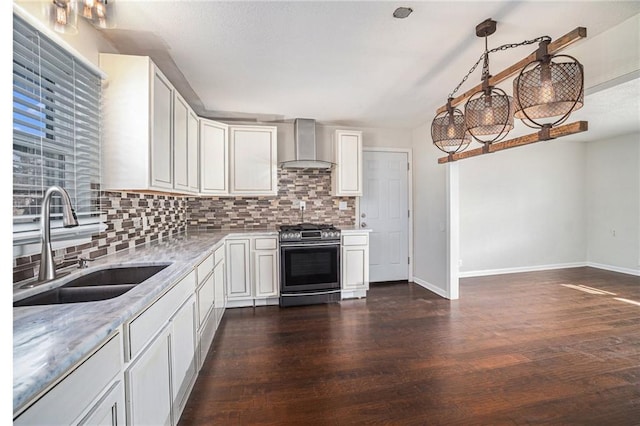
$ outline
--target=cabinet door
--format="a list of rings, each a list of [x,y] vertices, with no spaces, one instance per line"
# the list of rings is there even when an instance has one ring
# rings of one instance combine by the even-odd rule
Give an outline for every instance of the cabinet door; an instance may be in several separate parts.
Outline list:
[[[221,195],[228,194],[228,126],[225,124],[202,119],[200,125],[200,192],[204,194]]]
[[[230,134],[230,163],[231,175],[230,180],[231,184],[230,193],[240,195],[258,195],[262,194],[277,195],[277,127],[247,126],[233,126],[229,128]]]
[[[199,326],[202,327],[210,312],[214,304],[215,291],[215,287],[214,274],[210,274],[205,281],[197,290],[198,316],[199,321],[198,322]]]
[[[193,111],[189,110],[188,117],[188,128],[187,132],[188,140],[188,171],[189,191],[195,193],[199,192],[199,161],[198,157],[199,143],[199,120]]]
[[[79,422],[79,425],[104,426],[125,425],[125,416],[124,412],[125,404],[125,397],[122,383],[118,380],[107,393],[96,405],[88,415],[83,420]]]
[[[254,277],[256,297],[270,297],[277,296],[279,292],[277,273],[277,267],[278,263],[277,258],[277,251],[254,251]]]
[[[227,284],[227,293],[229,299],[236,298],[244,298],[251,297],[250,265],[249,260],[249,249],[250,247],[248,239],[240,239],[236,240],[227,240],[226,245]]]
[[[172,87],[169,82],[158,70],[154,68],[153,80],[152,101],[151,166],[151,185],[155,187],[167,189],[173,189],[173,183],[172,174],[173,168],[172,125],[173,120],[172,109],[172,104],[173,94]]]
[[[172,392],[174,404],[173,406],[174,424],[177,424],[179,418],[188,399],[188,393],[195,378],[196,368],[195,352],[196,342],[195,317],[195,303],[193,295],[182,307],[173,318],[171,322],[171,374]]]
[[[362,196],[362,133],[358,131],[347,131],[337,130],[335,134],[335,143],[336,165],[333,171],[332,183],[333,191],[333,195],[346,196]]]
[[[127,371],[125,376],[127,383],[128,425],[171,425],[171,392],[170,369],[169,336],[169,328],[165,327],[160,334],[147,349]]]
[[[174,98],[173,122],[174,170],[174,189],[188,191],[189,189],[189,168],[188,126],[188,120],[189,108],[185,101],[175,93]]]
[[[223,315],[226,303],[226,274],[225,267],[226,264],[224,260],[222,260],[215,266],[213,276],[214,276],[215,290],[214,309],[216,317],[216,322],[219,323]]]
[[[342,248],[342,289],[364,289],[368,288],[368,246],[351,246]]]

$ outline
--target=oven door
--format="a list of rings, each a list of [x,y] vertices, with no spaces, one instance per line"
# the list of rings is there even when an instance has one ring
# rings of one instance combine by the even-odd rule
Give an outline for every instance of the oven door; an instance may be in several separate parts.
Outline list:
[[[340,289],[340,243],[312,243],[281,243],[281,294],[288,294]]]

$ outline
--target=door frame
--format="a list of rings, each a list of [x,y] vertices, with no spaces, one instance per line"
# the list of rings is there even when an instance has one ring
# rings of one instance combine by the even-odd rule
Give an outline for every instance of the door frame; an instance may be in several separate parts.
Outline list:
[[[413,222],[414,218],[413,205],[413,183],[412,174],[413,170],[412,153],[412,148],[371,147],[363,146],[363,161],[364,159],[364,152],[368,151],[373,152],[378,152],[401,153],[407,154],[408,168],[407,173],[408,195],[408,208],[409,212],[408,225],[408,254],[409,258],[408,267],[408,281],[413,283],[413,266],[414,262],[413,249]],[[360,228],[360,203],[361,197],[356,197],[355,210],[355,222],[356,228]]]

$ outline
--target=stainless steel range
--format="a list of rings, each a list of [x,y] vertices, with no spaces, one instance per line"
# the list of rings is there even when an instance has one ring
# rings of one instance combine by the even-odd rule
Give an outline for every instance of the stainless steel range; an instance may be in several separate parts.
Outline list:
[[[280,306],[284,307],[322,303],[336,302],[340,300],[340,243],[341,233],[339,229],[331,225],[304,223],[294,225],[286,225],[280,226],[281,275]]]

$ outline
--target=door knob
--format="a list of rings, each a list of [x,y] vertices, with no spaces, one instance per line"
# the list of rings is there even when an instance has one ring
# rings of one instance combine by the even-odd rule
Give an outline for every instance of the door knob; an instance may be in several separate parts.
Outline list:
[[[366,228],[366,223],[364,222],[362,222],[361,225],[362,228]]]
[[[361,216],[361,218],[366,218],[366,214],[364,213],[362,213]]]

